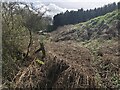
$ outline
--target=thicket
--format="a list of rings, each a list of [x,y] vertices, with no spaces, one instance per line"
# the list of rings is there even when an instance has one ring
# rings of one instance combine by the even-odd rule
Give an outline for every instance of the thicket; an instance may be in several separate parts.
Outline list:
[[[38,8],[34,8],[34,5],[31,3],[13,2],[3,2],[2,5],[2,42],[2,46],[3,50],[2,55],[2,74],[3,78],[2,82],[4,86],[5,85],[10,86],[12,84],[10,84],[13,80],[18,71],[22,69],[22,67],[25,67],[25,61],[30,62],[29,60],[30,58],[28,57],[32,57],[33,53],[34,52],[38,49],[39,49],[40,38],[38,34],[36,34],[37,32],[41,30],[45,30],[47,26],[49,23],[46,21],[47,17],[46,18],[42,16],[47,12],[42,13],[39,11],[43,8],[42,7]],[[36,45],[36,48],[34,48],[32,47]]]

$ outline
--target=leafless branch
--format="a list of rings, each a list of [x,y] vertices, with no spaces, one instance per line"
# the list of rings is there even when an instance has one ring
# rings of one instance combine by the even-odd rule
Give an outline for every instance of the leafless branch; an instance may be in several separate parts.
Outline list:
[[[30,8],[32,8],[32,10],[36,11],[36,12],[38,12],[37,16],[39,14],[42,14],[39,16],[39,20],[41,20],[42,18],[45,14],[47,11],[46,9],[43,13],[39,12],[41,8],[42,9],[43,7],[40,7],[40,8],[36,9],[33,7],[33,4],[30,4],[30,6],[29,6],[27,4],[25,5],[31,11]],[[34,39],[32,38],[32,32],[30,28],[28,28],[29,34],[31,36],[29,37],[30,39],[29,39],[29,43],[27,48],[27,52],[24,58],[24,61],[27,58],[30,52],[30,48],[32,44],[32,40]],[[31,7],[29,8],[29,7]],[[39,9],[39,11],[38,10]]]

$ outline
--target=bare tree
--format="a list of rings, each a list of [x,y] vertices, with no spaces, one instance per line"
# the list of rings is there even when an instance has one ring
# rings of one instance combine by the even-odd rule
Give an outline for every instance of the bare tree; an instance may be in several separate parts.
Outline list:
[[[27,52],[24,58],[24,60],[27,58],[30,52],[30,48],[32,44],[33,39],[32,36],[32,32],[35,28],[36,30],[36,25],[35,24],[39,25],[37,24],[42,21],[42,17],[44,16],[47,11],[50,11],[46,9],[45,11],[41,13],[42,12],[40,12],[43,7],[42,5],[40,8],[35,8],[33,4],[34,3],[31,3],[28,5],[24,3],[21,3],[25,5],[25,9],[26,7],[29,12],[28,14],[29,14],[26,20],[25,21],[27,22],[24,23],[27,28],[28,28],[29,34],[29,43],[27,48]],[[45,51],[43,43],[40,43],[40,48],[37,50],[36,50],[34,54],[35,54],[39,51],[42,50],[43,54],[44,55],[45,55]]]

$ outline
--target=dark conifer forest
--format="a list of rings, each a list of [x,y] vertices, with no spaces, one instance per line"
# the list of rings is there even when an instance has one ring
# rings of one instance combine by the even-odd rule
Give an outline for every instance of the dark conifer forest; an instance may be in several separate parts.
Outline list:
[[[112,3],[112,4],[105,5],[105,6],[93,9],[87,10],[82,9],[84,8],[78,9],[78,11],[68,11],[68,9],[65,13],[61,13],[54,16],[53,23],[55,29],[56,27],[70,24],[76,24],[81,22],[85,22],[85,21],[89,20],[98,16],[105,15],[107,13],[111,12],[117,8],[118,7],[116,3]]]

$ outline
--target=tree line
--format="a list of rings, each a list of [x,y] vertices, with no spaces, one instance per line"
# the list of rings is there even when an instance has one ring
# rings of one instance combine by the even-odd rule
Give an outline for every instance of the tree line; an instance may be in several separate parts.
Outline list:
[[[58,26],[61,26],[71,24],[76,24],[81,22],[85,22],[85,21],[89,20],[98,16],[105,15],[107,13],[114,11],[116,8],[117,10],[118,5],[114,2],[114,3],[106,5],[102,7],[97,8],[88,10],[87,10],[82,9],[84,8],[78,9],[78,11],[68,11],[68,9],[65,13],[61,13],[54,16],[53,21],[53,26],[55,30]]]

